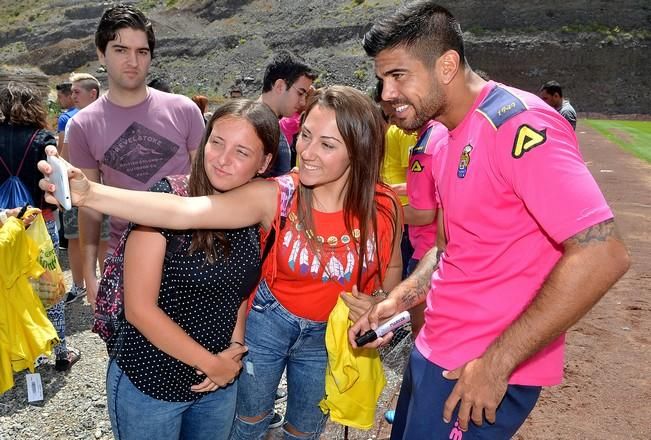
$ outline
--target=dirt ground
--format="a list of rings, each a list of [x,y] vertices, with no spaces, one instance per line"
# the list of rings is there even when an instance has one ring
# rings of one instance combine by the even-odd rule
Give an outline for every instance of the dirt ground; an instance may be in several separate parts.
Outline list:
[[[535,410],[515,438],[543,440],[560,439],[651,439],[651,307],[651,165],[626,153],[585,124],[578,123],[577,133],[585,160],[615,213],[617,224],[632,257],[632,265],[629,271],[611,290],[594,309],[569,332],[567,340],[565,381],[562,385],[545,390]]]
[[[586,124],[579,121],[577,133],[585,161],[604,193],[616,216],[616,222],[632,257],[632,268],[609,292],[595,308],[568,333],[565,366],[565,382],[559,386],[544,389],[538,404],[524,425],[516,435],[514,440],[556,440],[560,439],[581,440],[651,439],[651,297],[651,165],[634,157],[600,135]],[[367,432],[351,431],[350,439],[389,439],[390,427],[381,416],[386,408],[391,406],[400,383],[391,381],[383,396],[377,418],[377,427]],[[323,438],[343,438],[341,429],[332,428]]]

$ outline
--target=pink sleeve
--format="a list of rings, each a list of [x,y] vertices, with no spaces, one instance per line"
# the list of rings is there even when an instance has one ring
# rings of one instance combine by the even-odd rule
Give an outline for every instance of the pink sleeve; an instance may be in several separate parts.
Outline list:
[[[614,217],[599,187],[583,161],[574,132],[558,118],[542,111],[530,110],[509,121],[500,128],[497,134],[495,155],[498,167],[504,179],[512,185],[516,194],[524,203],[527,209],[544,231],[558,243],[562,242],[589,227]]]
[[[428,210],[436,209],[438,205],[436,198],[436,189],[432,171],[432,155],[428,154],[414,154],[410,161],[410,166],[407,173],[407,193],[409,204],[413,209]]]
[[[85,135],[85,130],[80,125],[78,121],[73,118],[69,120],[68,125],[67,148],[70,161],[73,166],[83,169],[98,169],[98,162],[95,158],[90,150],[90,146]]]

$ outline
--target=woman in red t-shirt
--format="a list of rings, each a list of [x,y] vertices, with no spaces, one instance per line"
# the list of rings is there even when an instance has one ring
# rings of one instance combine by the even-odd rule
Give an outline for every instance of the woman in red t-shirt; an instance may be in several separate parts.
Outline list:
[[[252,302],[246,325],[245,343],[249,349],[239,381],[236,418],[230,437],[237,439],[261,438],[273,417],[274,396],[283,371],[287,368],[288,400],[284,429],[291,438],[319,438],[327,417],[321,413],[317,403],[324,397],[327,356],[324,338],[327,318],[341,292],[354,292],[354,296],[346,295],[346,301],[351,308],[351,318],[356,319],[375,300],[367,295],[379,288],[389,290],[399,282],[401,273],[400,240],[402,223],[399,204],[395,196],[378,178],[384,151],[384,123],[379,111],[367,96],[350,87],[333,86],[316,92],[308,104],[296,147],[300,162],[298,174],[265,180],[258,180],[223,194],[196,198],[181,198],[166,194],[141,193],[106,187],[86,181],[77,169],[71,182],[73,203],[146,225],[175,229],[218,228],[237,228],[259,223],[265,232],[274,230],[275,242],[264,263],[263,276]],[[280,185],[294,185],[291,201],[285,201],[288,191],[281,191]],[[281,207],[288,207],[286,218],[281,218]]]

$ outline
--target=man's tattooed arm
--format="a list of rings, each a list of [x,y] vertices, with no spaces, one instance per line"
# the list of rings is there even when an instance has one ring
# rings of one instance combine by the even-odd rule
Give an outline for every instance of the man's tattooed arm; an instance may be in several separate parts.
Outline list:
[[[564,246],[565,248],[573,246],[584,246],[596,243],[604,242],[611,237],[617,239],[619,239],[615,226],[614,219],[610,219],[588,228],[572,237],[564,242]]]
[[[488,359],[499,374],[509,376],[515,368],[566,331],[587,313],[628,269],[630,264],[628,252],[617,234],[614,221],[611,219],[589,227],[563,242],[564,252],[531,303],[515,321],[496,339],[483,356]]]
[[[396,298],[399,305],[400,309],[405,310],[409,309],[418,304],[422,303],[430,290],[432,274],[437,267],[439,254],[438,250],[435,246],[423,256],[413,273],[401,283],[391,292],[390,296]]]

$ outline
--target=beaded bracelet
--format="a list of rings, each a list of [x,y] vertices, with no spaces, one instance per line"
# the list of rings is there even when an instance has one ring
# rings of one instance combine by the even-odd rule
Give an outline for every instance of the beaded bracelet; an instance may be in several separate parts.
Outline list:
[[[386,292],[381,288],[380,288],[371,293],[372,298],[373,297],[382,297],[380,298],[385,299],[388,297],[388,293]]]

